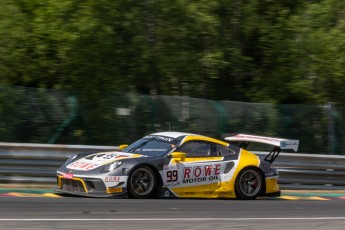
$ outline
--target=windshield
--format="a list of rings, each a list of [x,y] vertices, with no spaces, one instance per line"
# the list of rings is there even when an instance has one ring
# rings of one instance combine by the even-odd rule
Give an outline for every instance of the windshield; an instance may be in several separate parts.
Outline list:
[[[180,141],[179,139],[168,137],[163,136],[149,135],[133,143],[123,150],[123,152],[133,153],[145,155],[150,156],[162,156],[169,152],[176,147],[176,146]]]

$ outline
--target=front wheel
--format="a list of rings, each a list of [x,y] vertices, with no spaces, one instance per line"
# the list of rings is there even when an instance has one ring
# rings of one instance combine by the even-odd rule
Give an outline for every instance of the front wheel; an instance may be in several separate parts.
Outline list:
[[[155,191],[157,184],[156,176],[152,169],[146,166],[143,166],[136,168],[130,175],[128,179],[128,189],[129,197],[138,198],[147,198],[152,197]]]
[[[235,190],[237,198],[241,199],[250,200],[256,199],[256,197],[260,195],[262,193],[264,186],[263,176],[262,175],[257,168],[251,167],[249,167],[244,169],[238,174],[235,185]]]

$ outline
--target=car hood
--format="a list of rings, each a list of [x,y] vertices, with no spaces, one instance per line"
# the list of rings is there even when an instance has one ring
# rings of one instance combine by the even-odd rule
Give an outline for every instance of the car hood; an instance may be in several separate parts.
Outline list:
[[[85,171],[88,171],[113,162],[124,159],[133,158],[146,157],[145,155],[129,153],[115,151],[113,152],[103,152],[91,154],[72,162],[66,166],[69,169]]]

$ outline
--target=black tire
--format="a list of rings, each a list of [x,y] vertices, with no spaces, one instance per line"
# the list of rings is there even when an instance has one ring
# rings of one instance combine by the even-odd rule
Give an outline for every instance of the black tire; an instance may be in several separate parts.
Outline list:
[[[153,170],[150,168],[146,166],[140,166],[132,171],[128,179],[128,193],[129,197],[134,198],[149,198],[153,196],[156,190],[157,185],[157,181],[156,176]]]
[[[257,198],[262,192],[264,188],[264,181],[263,177],[261,173],[258,168],[252,167],[248,167],[241,170],[236,179],[235,188],[235,192],[238,199],[247,200],[252,200]]]

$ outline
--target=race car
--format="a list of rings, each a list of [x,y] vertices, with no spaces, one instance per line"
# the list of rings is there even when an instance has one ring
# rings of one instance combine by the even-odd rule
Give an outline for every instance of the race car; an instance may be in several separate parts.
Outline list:
[[[223,198],[254,199],[260,196],[280,196],[280,191],[277,181],[279,172],[271,166],[281,149],[292,149],[296,151],[300,141],[241,134],[233,134],[226,136],[224,141],[200,135],[181,132],[161,132],[148,135],[129,145],[120,145],[120,151],[82,153],[71,156],[57,171],[57,192],[96,197],[165,198]],[[258,156],[244,149],[251,142],[258,142],[275,146],[273,150],[266,156]]]

